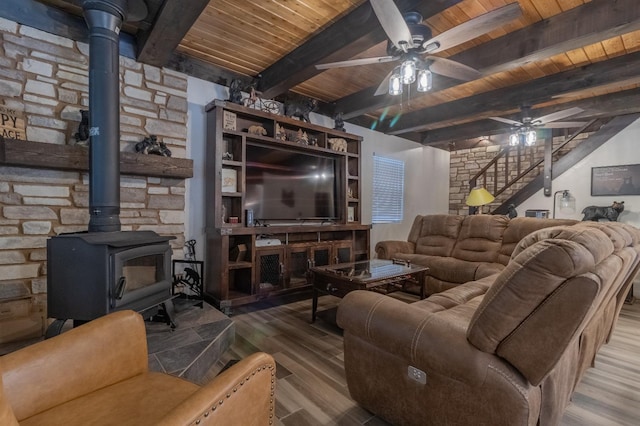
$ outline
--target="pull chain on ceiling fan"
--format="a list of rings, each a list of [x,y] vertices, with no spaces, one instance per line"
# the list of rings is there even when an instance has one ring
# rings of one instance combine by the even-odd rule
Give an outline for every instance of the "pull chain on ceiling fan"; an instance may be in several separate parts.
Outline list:
[[[479,16],[433,37],[430,28],[422,23],[423,18],[418,12],[409,12],[403,15],[392,0],[370,0],[371,7],[388,37],[387,48],[387,56],[364,58],[316,65],[316,69],[327,69],[400,61],[401,64],[388,73],[377,88],[375,96],[387,93],[394,95],[402,94],[404,85],[409,85],[417,81],[417,91],[424,92],[431,90],[433,73],[464,81],[474,80],[482,76],[478,70],[458,62],[440,57],[431,54],[451,48],[487,33],[519,17],[522,13],[519,4],[515,2]]]

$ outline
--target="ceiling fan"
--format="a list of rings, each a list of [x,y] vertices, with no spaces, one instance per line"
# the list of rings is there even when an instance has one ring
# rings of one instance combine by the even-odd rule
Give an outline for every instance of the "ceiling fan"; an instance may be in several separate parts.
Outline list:
[[[460,80],[469,81],[482,76],[478,70],[458,62],[433,55],[432,54],[451,48],[489,32],[520,16],[522,12],[517,1],[472,19],[433,37],[431,29],[422,23],[423,18],[418,12],[410,12],[403,15],[392,0],[369,0],[374,12],[389,39],[387,43],[387,56],[364,58],[315,65],[317,69],[328,69],[398,61],[402,64],[390,72],[383,80],[375,92],[375,96],[387,93],[394,95],[402,94],[402,84],[410,84],[417,80],[417,90],[423,92],[431,90],[432,72]]]
[[[556,121],[578,114],[585,110],[575,107],[559,111],[536,118],[531,117],[531,106],[522,106],[522,121],[518,121],[501,117],[488,117],[490,119],[504,123],[509,124],[513,132],[509,138],[510,145],[515,146],[522,143],[528,146],[534,145],[537,138],[536,130],[540,128],[571,128],[580,127],[586,123],[578,121],[564,122]]]

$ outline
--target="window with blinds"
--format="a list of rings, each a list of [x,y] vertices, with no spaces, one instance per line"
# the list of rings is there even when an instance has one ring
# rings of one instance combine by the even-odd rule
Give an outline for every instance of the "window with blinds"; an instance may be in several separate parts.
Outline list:
[[[374,155],[373,160],[373,182],[372,223],[396,223],[403,221],[404,187],[404,162],[397,160]]]

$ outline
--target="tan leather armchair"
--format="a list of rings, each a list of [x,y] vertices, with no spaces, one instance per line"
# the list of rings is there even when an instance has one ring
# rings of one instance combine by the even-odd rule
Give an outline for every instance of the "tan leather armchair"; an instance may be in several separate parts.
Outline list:
[[[274,418],[275,363],[271,355],[260,353],[251,355],[222,373],[211,382],[202,387],[171,375],[149,371],[145,328],[141,316],[129,310],[107,315],[56,337],[33,345],[0,358],[0,425],[7,425],[209,425],[272,425]]]

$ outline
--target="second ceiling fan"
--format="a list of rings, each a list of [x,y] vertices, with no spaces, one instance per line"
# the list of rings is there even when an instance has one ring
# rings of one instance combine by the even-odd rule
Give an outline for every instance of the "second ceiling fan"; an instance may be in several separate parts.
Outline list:
[[[480,71],[455,61],[432,55],[432,54],[451,48],[489,32],[520,16],[522,12],[517,1],[472,19],[433,37],[430,28],[422,23],[423,19],[418,12],[410,12],[403,15],[392,0],[369,0],[373,10],[388,38],[387,47],[387,56],[364,58],[315,65],[319,70],[398,61],[402,64],[387,74],[376,90],[375,95],[387,93],[394,95],[402,94],[402,84],[410,84],[417,80],[417,90],[423,92],[431,89],[432,72],[459,80],[468,81],[481,77]]]
[[[515,146],[521,144],[529,146],[534,145],[537,139],[537,135],[536,130],[542,128],[573,128],[580,127],[586,123],[577,121],[565,122],[556,121],[579,114],[585,110],[577,107],[570,108],[535,118],[531,116],[531,106],[522,106],[522,120],[518,121],[501,117],[488,117],[489,119],[507,124],[511,126],[512,133],[509,138],[510,145]]]

